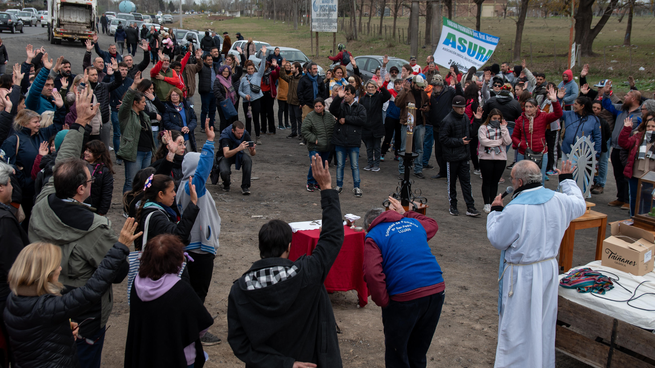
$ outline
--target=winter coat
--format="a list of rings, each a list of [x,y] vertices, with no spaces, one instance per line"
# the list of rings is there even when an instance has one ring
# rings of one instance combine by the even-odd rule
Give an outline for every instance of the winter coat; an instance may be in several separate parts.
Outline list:
[[[119,25],[116,30],[114,36],[115,42],[119,42],[120,43],[125,41],[127,36],[126,32],[122,25]]]
[[[10,289],[7,280],[8,273],[20,251],[30,243],[27,234],[20,225],[16,217],[7,205],[0,203],[0,243],[2,246],[0,249],[0,305],[4,305],[10,293]]]
[[[308,75],[304,75],[299,81],[297,87],[297,94],[300,106],[307,106],[313,109],[313,104],[315,97],[322,97],[325,93],[325,88],[324,84],[317,74],[317,87],[318,91],[316,96],[313,95],[313,82]]]
[[[90,83],[91,86],[100,106],[101,115],[103,124],[109,123],[110,119],[110,108],[111,92],[118,88],[122,85],[122,77],[120,73],[114,73],[115,76],[113,81],[108,83],[103,82],[95,83],[97,84]]]
[[[503,117],[508,123],[508,129],[513,128],[517,119],[521,116],[522,112],[520,103],[509,95],[502,94],[488,99],[483,107],[483,113],[482,120],[485,121],[491,110],[496,109],[502,112]]]
[[[0,113],[0,146],[2,146],[5,140],[11,135],[15,133],[12,127],[14,119],[14,115],[11,114],[3,110]]]
[[[166,110],[162,115],[162,125],[164,129],[181,131],[184,126],[181,115],[171,103],[167,101],[166,106]],[[197,118],[193,108],[189,105],[187,101],[183,102],[185,112],[186,124],[189,129],[189,133],[188,133],[192,151],[195,152],[197,151],[196,141],[194,131],[197,126]]]
[[[108,52],[109,51],[104,51],[100,49],[99,43],[95,43],[94,47],[96,52],[98,56],[102,57],[105,62],[105,63],[109,63],[111,64],[112,59],[115,59],[117,63],[123,62],[123,58],[121,54],[117,52],[117,53],[113,55]],[[98,80],[100,81],[100,76]],[[115,35],[115,39],[116,41],[116,37]]]
[[[215,63],[211,66],[209,66],[202,61],[202,59],[197,59],[197,66],[201,68],[198,72],[199,76],[198,77],[198,91],[200,94],[212,92],[212,68],[214,68],[214,74],[218,75],[218,68]]]
[[[276,83],[279,77],[279,73],[280,67],[278,66],[276,67],[271,69],[271,70],[268,76],[268,86],[270,89],[271,96],[274,100],[277,96],[277,90]],[[259,86],[263,86],[265,85],[265,81],[264,74],[262,74],[261,85]],[[267,65],[266,68],[267,69],[271,68],[271,65]]]
[[[182,77],[184,80],[185,87],[187,88],[187,99],[188,99],[195,95],[197,82],[196,81],[196,75],[202,68],[202,60],[200,57],[200,63],[188,63],[188,59],[183,68]]]
[[[149,206],[142,209],[137,230],[136,232],[144,231],[146,218],[152,213],[148,223],[148,232],[146,242],[159,235],[166,234],[172,234],[178,236],[179,240],[188,246],[190,239],[190,233],[200,210],[198,206],[191,203],[188,204],[178,223],[177,219],[171,219],[167,212],[158,205]],[[140,251],[143,243],[143,235],[135,240],[135,248]]]
[[[361,143],[361,135],[367,119],[366,110],[362,105],[354,101],[350,106],[340,97],[336,96],[330,106],[329,112],[338,119],[345,118],[345,123],[341,124],[337,121],[335,125],[331,143],[336,146],[351,147],[360,147]]]
[[[303,76],[301,72],[296,75],[288,74],[283,67],[280,72],[280,78],[288,83],[287,98],[286,100],[289,105],[299,106],[300,104],[297,91],[299,81]]]
[[[125,30],[126,36],[126,40],[128,44],[137,44],[139,40],[139,32],[137,28],[133,27],[129,27]]]
[[[246,43],[246,44],[242,51],[246,54],[245,55],[246,60],[249,60],[249,57],[255,55],[257,51],[256,48],[256,46],[254,42],[248,42],[250,43]]]
[[[161,174],[170,176],[174,179],[176,193],[180,183],[183,178],[182,163],[184,156],[182,155],[175,155],[173,161],[174,162],[169,162],[165,157],[154,162],[150,166],[156,170],[155,174]]]
[[[629,150],[629,154],[627,157],[627,161],[624,168],[623,173],[624,176],[629,179],[633,177],[634,169],[635,162],[637,158],[644,133],[645,132],[638,132],[631,136],[632,128],[626,127],[624,126],[620,133],[618,140],[620,147],[626,150]]]
[[[0,46],[0,64],[5,64],[5,62],[8,62],[8,54],[6,48],[4,44],[3,44],[1,45]]]
[[[25,107],[40,114],[46,111],[55,111],[56,109],[53,98],[42,95],[42,91],[47,80],[50,70],[44,67],[43,67],[35,78],[25,100]]]
[[[439,135],[439,140],[442,146],[442,154],[445,161],[450,162],[470,160],[470,149],[468,144],[464,145],[463,138],[471,139],[473,135],[470,128],[471,126],[468,118],[465,114],[459,115],[454,110],[443,119]],[[477,132],[474,133],[477,137]]]
[[[569,80],[566,84],[563,81],[559,83],[557,87],[558,89],[563,87],[567,90],[564,98],[562,102],[564,106],[572,105],[575,100],[578,96],[579,88],[577,84],[573,78],[573,74],[571,70],[567,70],[563,72],[568,75]]]
[[[287,81],[281,78],[277,80],[278,86],[277,95],[277,99],[280,101],[285,101],[286,103],[288,96],[288,90],[289,86]],[[281,70],[285,69],[280,67],[278,75],[281,75]]]
[[[621,148],[618,142],[618,138],[622,130],[625,118],[631,118],[633,122],[632,131],[635,132],[642,121],[640,108],[636,107],[630,111],[624,110],[622,104],[616,104],[612,103],[611,99],[605,95],[602,100],[602,105],[605,110],[611,113],[616,117],[613,130],[612,129],[611,144],[611,148]]]
[[[568,155],[571,151],[571,146],[575,144],[577,140],[577,137],[589,136],[594,145],[597,157],[600,157],[602,144],[602,139],[601,126],[598,117],[593,115],[581,116],[572,111],[564,111],[561,119],[564,130],[561,146],[562,152]]]
[[[166,71],[162,71],[162,61],[160,60],[150,71],[151,80],[155,90],[155,94],[160,100],[164,101],[171,89],[178,86],[179,82],[179,77],[173,69],[169,67]],[[159,73],[163,74],[166,79],[162,80],[156,79],[156,77]]]
[[[382,118],[382,105],[391,98],[391,95],[386,88],[381,88],[380,91],[376,91],[372,96],[367,94],[359,100],[359,104],[365,107],[367,119],[362,131],[362,139],[373,138],[382,138],[385,134],[385,129],[384,122]]]
[[[512,136],[513,147],[517,148],[519,153],[523,155],[528,147],[533,151],[538,153],[543,152],[547,152],[545,133],[548,125],[561,117],[563,113],[560,105],[558,101],[552,102],[553,112],[549,113],[542,112],[538,108],[534,118],[533,125],[533,132],[531,135],[529,132],[530,119],[524,114],[519,117],[516,121]]]
[[[250,101],[254,101],[264,96],[261,90],[257,93],[252,91],[250,85],[261,86],[261,80],[266,66],[266,62],[265,58],[262,58],[259,65],[258,69],[251,75],[245,73],[240,83],[238,91],[239,95],[244,99],[244,103],[247,102],[246,96],[250,96]]]
[[[143,119],[148,130],[152,131],[150,120],[146,112],[142,110],[138,115],[132,108],[133,102],[136,91],[130,88],[124,96],[118,113],[121,135],[120,148],[116,155],[124,160],[135,163],[136,159],[141,128],[141,119]],[[152,144],[152,149],[153,155],[155,150],[155,144],[153,139]]]
[[[97,213],[101,215],[106,215],[110,209],[112,197],[114,182],[113,174],[111,172],[108,167],[101,163],[91,164],[91,174],[95,179],[91,187],[91,193],[85,202],[95,208]]]
[[[313,111],[308,113],[301,127],[301,135],[307,142],[307,147],[309,151],[328,152],[332,151],[330,142],[332,138],[336,121],[335,117],[330,112],[326,111],[321,115]]]
[[[302,256],[295,261],[284,258],[274,257],[266,258],[256,261],[246,273],[278,267],[287,268],[296,267],[296,275],[261,289],[249,290],[244,275],[233,283],[228,300],[228,341],[235,355],[246,363],[247,368],[291,367],[295,361],[316,363],[318,367],[339,368],[343,367],[336,330],[336,324],[331,303],[323,283],[340,250],[344,239],[338,193],[334,190],[322,190],[321,195],[321,205],[323,209],[323,227],[316,247],[310,256]]]
[[[78,315],[100,300],[109,289],[123,265],[130,250],[124,245],[117,242],[102,259],[97,270],[84,285],[59,296],[51,294],[45,294],[40,296],[30,295],[31,290],[26,290],[23,295],[10,294],[4,314],[4,318],[11,343],[11,347],[18,367],[49,367],[74,368],[80,366],[69,319]]]
[[[200,46],[202,50],[207,52],[211,51],[212,48],[216,46],[212,37],[208,35],[206,35],[201,39]]]
[[[140,31],[140,38],[143,39],[147,39],[147,38],[149,31],[147,27],[142,27]]]
[[[408,107],[407,109],[408,103],[414,103],[417,109],[416,111],[416,118],[415,125],[426,125],[426,114],[429,114],[429,110],[425,112],[418,110],[426,104],[429,109],[429,98],[425,92],[421,90],[421,95],[422,101],[419,102],[415,101],[414,94],[410,91],[403,89],[397,95],[395,99],[395,104],[400,110],[400,122],[403,126],[407,124]]]
[[[438,94],[433,90],[430,97],[430,108],[428,121],[433,127],[434,131],[439,131],[443,120],[452,110],[452,100],[457,95],[464,95],[460,84],[456,84],[456,88],[444,85],[442,92]]]

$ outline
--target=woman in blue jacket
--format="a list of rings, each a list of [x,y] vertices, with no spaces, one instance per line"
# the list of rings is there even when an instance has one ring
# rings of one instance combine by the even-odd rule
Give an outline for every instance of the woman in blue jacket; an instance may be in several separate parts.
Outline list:
[[[126,38],[126,33],[124,29],[122,23],[121,25],[120,21],[114,36],[115,40],[115,42],[119,48],[120,50],[120,54],[122,55],[124,51],[124,45]]]
[[[239,94],[243,99],[243,107],[246,112],[246,129],[252,137],[251,122],[254,119],[255,132],[257,144],[261,144],[260,137],[260,115],[261,99],[263,96],[260,85],[262,76],[265,70],[266,62],[266,58],[262,57],[259,67],[255,72],[255,66],[253,62],[249,60],[245,63],[246,74],[242,79],[239,88]],[[263,56],[266,52],[266,46],[262,46],[261,50]]]
[[[197,120],[196,115],[193,109],[182,97],[182,92],[177,88],[172,88],[169,93],[166,99],[166,110],[162,116],[162,122],[164,129],[180,131],[184,136],[185,144],[188,152],[196,152],[197,149],[194,131],[197,125]]]

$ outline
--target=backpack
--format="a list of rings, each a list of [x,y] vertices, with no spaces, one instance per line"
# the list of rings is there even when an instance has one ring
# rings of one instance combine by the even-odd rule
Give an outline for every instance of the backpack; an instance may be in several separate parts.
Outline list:
[[[347,65],[350,63],[351,55],[348,51],[344,50],[343,54],[342,55],[342,65]]]

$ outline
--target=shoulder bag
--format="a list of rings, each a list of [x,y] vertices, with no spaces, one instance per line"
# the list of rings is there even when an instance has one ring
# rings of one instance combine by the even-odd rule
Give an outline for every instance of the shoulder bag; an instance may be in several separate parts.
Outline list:
[[[541,168],[543,161],[544,149],[540,152],[536,152],[531,149],[531,146],[533,146],[532,141],[533,135],[531,132],[531,144],[527,144],[527,135],[525,127],[525,118],[523,121],[523,134],[526,134],[526,145],[529,145],[528,146],[525,151],[524,157],[527,159],[532,161],[536,163],[539,168]]]
[[[232,102],[228,95],[229,91],[224,86],[225,92],[226,90],[225,97],[226,97],[223,101],[219,102],[219,105],[223,113],[226,120],[229,120],[236,116],[238,116],[238,112],[236,111],[235,107]]]

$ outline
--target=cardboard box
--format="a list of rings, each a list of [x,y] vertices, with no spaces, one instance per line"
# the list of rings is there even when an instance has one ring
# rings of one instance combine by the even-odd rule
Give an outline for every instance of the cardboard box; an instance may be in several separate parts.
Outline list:
[[[653,233],[621,222],[611,223],[611,236],[604,240],[603,245],[601,265],[610,267],[639,276],[642,276],[649,272],[653,271],[655,250],[655,237]]]

